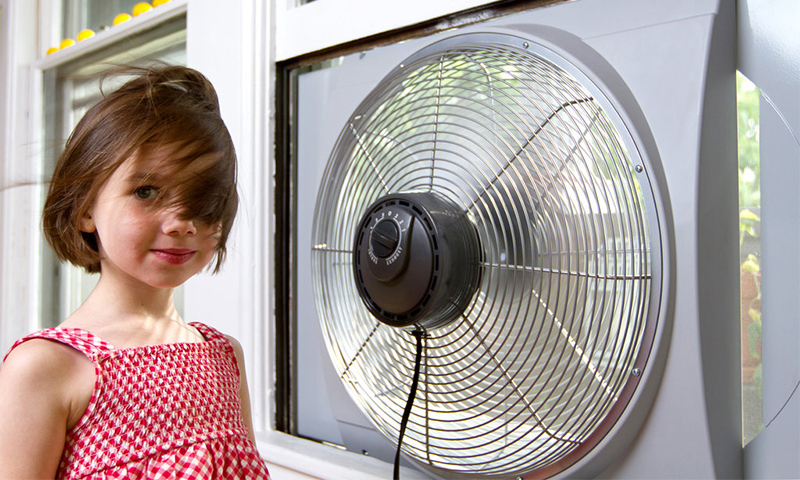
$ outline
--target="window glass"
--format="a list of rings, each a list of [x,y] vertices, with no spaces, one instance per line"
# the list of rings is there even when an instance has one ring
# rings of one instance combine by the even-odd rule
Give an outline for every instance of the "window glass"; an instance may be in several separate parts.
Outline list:
[[[762,400],[761,327],[761,248],[760,225],[761,210],[760,193],[760,163],[759,108],[760,92],[753,83],[741,74],[737,74],[738,148],[739,175],[740,239],[740,258],[741,304],[742,374],[743,444],[747,444],[763,429]]]
[[[413,44],[383,46],[380,55],[364,55],[360,52],[293,70],[291,74],[292,90],[296,95],[292,100],[292,150],[294,174],[292,180],[294,223],[291,232],[295,257],[291,264],[295,268],[293,275],[292,308],[287,319],[295,330],[290,389],[293,395],[289,407],[293,425],[288,429],[289,433],[389,462],[393,461],[394,451],[351,400],[341,384],[328,356],[314,299],[312,263],[312,237],[314,209],[320,184],[329,157],[341,129],[360,101],[378,81],[413,49]],[[349,62],[361,66],[356,69],[341,67]]]
[[[110,47],[81,56],[69,62],[44,71],[44,109],[43,113],[44,145],[44,170],[47,175],[52,172],[56,162],[71,131],[87,110],[101,98],[100,74],[109,68],[118,65],[143,65],[155,62],[186,65],[186,20],[184,15],[167,21],[154,28],[139,34],[122,38]],[[61,263],[56,259],[51,249],[45,243],[41,252],[41,324],[43,328],[55,326],[79,306],[93,288],[97,280],[97,275],[90,275],[75,267]],[[115,79],[116,83],[109,81],[102,83],[105,91],[112,90],[125,79]],[[182,292],[176,291],[176,307],[182,312]]]
[[[132,15],[134,7],[143,0],[62,0],[62,30],[64,38],[76,38],[79,32],[85,29],[89,29],[98,32],[112,26],[116,16],[123,13]]]

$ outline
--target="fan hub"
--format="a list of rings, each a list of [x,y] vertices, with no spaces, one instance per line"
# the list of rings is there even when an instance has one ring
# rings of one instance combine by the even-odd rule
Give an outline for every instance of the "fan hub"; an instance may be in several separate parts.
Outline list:
[[[462,210],[451,202],[431,193],[399,193],[382,197],[368,208],[357,229],[354,250],[354,273],[359,294],[373,316],[389,326],[431,328],[443,326],[459,316],[467,306],[478,286],[480,249],[476,230]]]

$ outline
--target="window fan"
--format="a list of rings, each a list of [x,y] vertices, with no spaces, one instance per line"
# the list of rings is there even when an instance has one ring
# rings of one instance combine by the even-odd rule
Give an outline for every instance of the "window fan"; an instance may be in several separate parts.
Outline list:
[[[661,379],[671,327],[673,224],[661,160],[644,114],[613,65],[567,30],[539,24],[550,15],[579,11],[588,1],[524,13],[501,26],[466,29],[427,42],[389,70],[342,124],[319,185],[310,244],[310,271],[322,335],[336,375],[355,404],[378,432],[394,445],[402,435],[402,453],[435,477],[535,478],[563,474],[591,477],[606,468],[638,432]],[[406,423],[401,422],[417,366],[420,380]],[[414,365],[417,336],[422,346],[421,365]]]

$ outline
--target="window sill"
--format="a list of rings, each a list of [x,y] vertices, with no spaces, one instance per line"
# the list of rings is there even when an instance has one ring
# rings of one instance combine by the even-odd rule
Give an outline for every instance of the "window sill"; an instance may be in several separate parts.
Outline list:
[[[378,459],[342,450],[279,432],[269,432],[257,434],[257,445],[262,456],[270,467],[272,475],[276,477],[279,471],[281,478],[346,478],[350,480],[384,480],[392,476],[393,466]],[[422,480],[431,478],[412,468],[401,467],[401,477],[405,480]]]

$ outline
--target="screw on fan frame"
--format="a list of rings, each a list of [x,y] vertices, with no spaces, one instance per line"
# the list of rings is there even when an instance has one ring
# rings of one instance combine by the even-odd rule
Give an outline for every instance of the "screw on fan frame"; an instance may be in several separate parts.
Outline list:
[[[445,325],[461,315],[477,289],[480,278],[480,247],[477,233],[464,212],[456,205],[432,193],[398,193],[382,197],[368,208],[356,230],[353,260],[354,276],[360,296],[372,315],[382,322],[392,327],[430,329]]]

